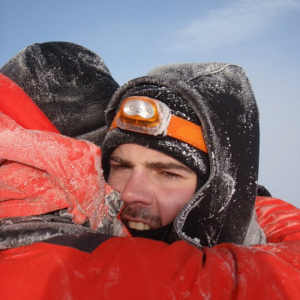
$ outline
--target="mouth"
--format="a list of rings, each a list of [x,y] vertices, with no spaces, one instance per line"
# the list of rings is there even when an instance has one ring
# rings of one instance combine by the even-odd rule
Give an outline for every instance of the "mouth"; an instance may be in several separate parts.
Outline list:
[[[151,229],[149,225],[145,223],[141,222],[129,221],[127,223],[129,228],[142,231],[145,230],[149,230]]]
[[[133,207],[125,204],[121,212],[120,217],[125,226],[129,229],[131,229],[141,231],[148,231],[148,230],[157,228],[162,226],[160,217],[154,214],[152,214],[150,210],[142,207]]]

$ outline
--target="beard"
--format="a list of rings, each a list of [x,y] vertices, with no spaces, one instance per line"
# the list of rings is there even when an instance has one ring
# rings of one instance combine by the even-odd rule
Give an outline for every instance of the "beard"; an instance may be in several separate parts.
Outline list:
[[[124,206],[123,208],[120,216],[122,220],[125,219],[140,219],[138,220],[143,221],[148,224],[149,224],[151,228],[157,228],[162,227],[162,222],[160,217],[156,215],[153,215],[148,209],[141,207],[132,207],[124,202]]]

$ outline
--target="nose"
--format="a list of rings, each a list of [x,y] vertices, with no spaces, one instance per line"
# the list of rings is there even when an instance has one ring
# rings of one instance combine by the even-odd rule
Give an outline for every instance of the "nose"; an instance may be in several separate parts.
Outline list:
[[[151,184],[150,179],[145,173],[133,170],[133,171],[130,177],[126,183],[120,194],[121,200],[128,204],[147,205],[151,205],[153,202],[153,194],[151,191]]]

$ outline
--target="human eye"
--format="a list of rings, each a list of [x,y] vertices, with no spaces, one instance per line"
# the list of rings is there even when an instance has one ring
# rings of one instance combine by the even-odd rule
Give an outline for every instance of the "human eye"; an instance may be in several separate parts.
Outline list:
[[[176,173],[164,170],[162,170],[161,172],[160,170],[160,175],[164,177],[164,178],[171,179],[181,179],[182,177],[181,175]]]
[[[130,169],[130,167],[128,165],[115,163],[111,163],[110,167],[112,171],[113,170],[116,171],[120,171]]]

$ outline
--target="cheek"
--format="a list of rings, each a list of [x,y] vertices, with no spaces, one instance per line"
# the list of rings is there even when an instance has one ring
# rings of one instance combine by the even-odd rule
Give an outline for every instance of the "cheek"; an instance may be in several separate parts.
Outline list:
[[[112,175],[111,174],[110,172],[108,178],[107,182],[109,185],[115,189],[114,184],[114,179]]]
[[[120,176],[118,176],[112,173],[110,173],[108,179],[107,183],[115,190],[118,192],[121,192],[123,188],[124,184],[124,180],[121,179]]]
[[[192,197],[194,193],[194,191],[189,188],[186,188],[182,187],[184,188],[172,189],[171,189],[160,194],[157,199],[160,215],[163,225],[165,225],[169,224],[174,221],[177,215],[183,207],[186,203],[187,204]]]

